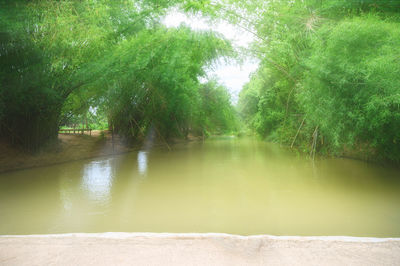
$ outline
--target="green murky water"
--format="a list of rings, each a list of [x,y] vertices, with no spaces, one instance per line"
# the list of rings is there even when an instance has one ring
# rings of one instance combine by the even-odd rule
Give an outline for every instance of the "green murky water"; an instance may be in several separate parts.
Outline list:
[[[250,139],[225,138],[209,140],[204,143],[191,143],[172,146],[172,150],[157,148],[117,156],[72,162],[53,166],[13,172],[0,175],[0,234],[35,234],[85,232],[220,232],[246,235],[253,234],[296,235],[335,235],[389,237],[400,237],[400,170],[388,168],[349,159],[332,159],[316,160],[315,164],[275,145]]]

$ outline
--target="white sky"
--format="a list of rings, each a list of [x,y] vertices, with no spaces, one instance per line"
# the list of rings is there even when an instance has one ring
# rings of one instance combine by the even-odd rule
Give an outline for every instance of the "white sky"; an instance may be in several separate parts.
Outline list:
[[[164,18],[163,23],[168,27],[178,27],[183,23],[195,30],[212,30],[220,33],[224,35],[224,37],[232,41],[233,45],[243,47],[247,47],[254,40],[251,34],[233,26],[225,22],[221,22],[216,24],[210,24],[205,19],[184,14],[174,10],[173,10]],[[206,72],[210,76],[217,76],[218,80],[228,88],[232,96],[233,103],[237,102],[239,93],[241,90],[244,84],[248,82],[250,74],[256,70],[259,62],[254,59],[248,59],[243,62],[241,66],[234,62],[225,63],[221,62]]]

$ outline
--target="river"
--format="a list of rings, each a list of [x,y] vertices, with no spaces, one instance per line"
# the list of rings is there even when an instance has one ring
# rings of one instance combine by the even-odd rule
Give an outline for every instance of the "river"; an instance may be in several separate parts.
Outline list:
[[[400,237],[400,170],[350,159],[333,158],[327,159],[316,158],[314,163],[300,155],[281,148],[277,145],[253,139],[226,137],[210,139],[204,142],[192,142],[173,145],[170,150],[164,147],[156,147],[116,156],[77,161],[50,166],[4,173],[0,175],[0,234],[38,234],[86,232],[218,232],[244,235],[265,234],[274,235]]]

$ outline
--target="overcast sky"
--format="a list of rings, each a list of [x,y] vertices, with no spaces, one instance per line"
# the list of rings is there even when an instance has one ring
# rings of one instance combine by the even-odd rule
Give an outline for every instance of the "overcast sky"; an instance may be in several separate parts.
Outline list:
[[[227,23],[223,22],[216,24],[210,24],[204,19],[187,15],[176,11],[171,11],[165,18],[163,22],[167,27],[178,27],[183,23],[195,30],[212,30],[221,33],[228,39],[232,41],[235,46],[247,47],[253,40],[252,36],[248,33]],[[221,62],[212,69],[207,72],[209,76],[217,76],[220,82],[228,88],[232,96],[233,102],[236,103],[238,99],[238,95],[244,84],[249,81],[249,75],[256,70],[258,63],[255,59],[247,59],[242,65],[238,65],[238,63],[232,62],[229,63]]]

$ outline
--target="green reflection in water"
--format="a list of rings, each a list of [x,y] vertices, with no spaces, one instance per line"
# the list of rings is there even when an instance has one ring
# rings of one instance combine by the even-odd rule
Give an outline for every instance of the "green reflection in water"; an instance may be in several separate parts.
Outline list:
[[[176,145],[170,150],[155,148],[113,157],[67,163],[53,166],[13,172],[0,175],[0,234],[28,234],[82,232],[221,232],[246,235],[253,234],[296,235],[334,235],[392,237],[400,237],[400,171],[349,159],[320,159],[313,163],[271,144],[251,139],[224,138]]]

